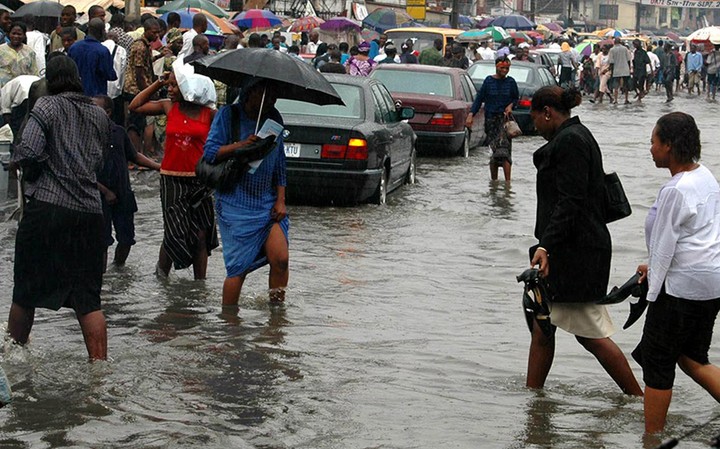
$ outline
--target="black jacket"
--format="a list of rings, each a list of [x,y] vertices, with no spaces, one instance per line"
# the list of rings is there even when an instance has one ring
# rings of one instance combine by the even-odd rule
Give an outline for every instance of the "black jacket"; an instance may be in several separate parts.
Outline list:
[[[551,140],[533,154],[533,160],[537,170],[537,209],[535,235],[540,245],[548,251],[550,271],[549,282],[556,292],[558,302],[584,302],[596,300],[606,295],[610,268],[611,246],[610,235],[604,220],[604,174],[600,149],[592,133],[574,116],[563,123]]]

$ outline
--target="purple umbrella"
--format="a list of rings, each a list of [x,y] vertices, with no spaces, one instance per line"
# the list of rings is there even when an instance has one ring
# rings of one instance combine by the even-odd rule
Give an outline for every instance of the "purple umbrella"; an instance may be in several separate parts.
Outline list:
[[[555,22],[550,22],[544,24],[547,28],[558,33],[563,33],[564,29],[561,25]]]
[[[489,27],[490,25],[495,19],[494,17],[486,17],[479,21],[476,27],[480,29],[483,29]]]
[[[340,32],[359,31],[363,28],[359,24],[345,17],[335,17],[325,21],[324,23],[320,24],[319,28],[322,30],[334,32],[338,33]]]

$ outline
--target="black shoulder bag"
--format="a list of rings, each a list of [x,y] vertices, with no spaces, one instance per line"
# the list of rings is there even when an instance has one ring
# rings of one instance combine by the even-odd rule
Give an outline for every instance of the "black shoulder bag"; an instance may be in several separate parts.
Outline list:
[[[610,223],[631,215],[632,211],[630,204],[627,198],[620,180],[616,172],[604,174],[604,190],[605,222]]]
[[[195,170],[197,178],[206,186],[221,192],[228,192],[232,190],[240,179],[249,169],[249,162],[264,158],[275,146],[275,136],[269,136],[235,151],[232,157],[228,159],[211,163],[201,157],[196,166]],[[231,138],[234,143],[240,140],[240,123],[236,105],[231,107],[230,121],[231,125]]]

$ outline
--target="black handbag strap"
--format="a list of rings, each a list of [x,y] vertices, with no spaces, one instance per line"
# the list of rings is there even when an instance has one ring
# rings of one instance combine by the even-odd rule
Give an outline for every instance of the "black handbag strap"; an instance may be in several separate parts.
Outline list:
[[[242,105],[237,104],[230,106],[231,110],[230,119],[231,139],[232,139],[231,143],[240,141],[240,121],[239,112],[238,108]]]

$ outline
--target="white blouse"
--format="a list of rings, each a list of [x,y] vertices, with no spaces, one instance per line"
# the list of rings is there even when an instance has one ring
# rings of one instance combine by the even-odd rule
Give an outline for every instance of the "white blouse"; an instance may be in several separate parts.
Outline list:
[[[664,283],[666,292],[671,296],[691,300],[707,300],[720,298],[720,186],[711,172],[701,164],[696,170],[680,172],[661,188],[655,203],[649,211],[645,224],[646,242],[649,253],[649,291],[647,297],[647,301],[655,301]]]

